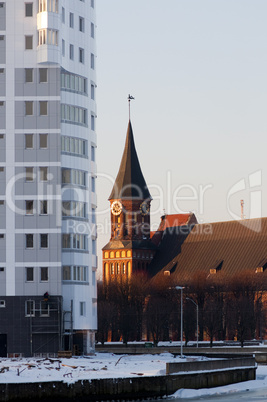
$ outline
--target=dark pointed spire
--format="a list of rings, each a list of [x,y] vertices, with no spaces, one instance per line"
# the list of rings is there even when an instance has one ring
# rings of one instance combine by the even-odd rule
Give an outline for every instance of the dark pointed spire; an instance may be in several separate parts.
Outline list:
[[[119,170],[118,174],[109,199],[152,199],[148,189],[144,178],[141,169],[135,147],[132,129],[131,121],[129,120],[125,146]]]

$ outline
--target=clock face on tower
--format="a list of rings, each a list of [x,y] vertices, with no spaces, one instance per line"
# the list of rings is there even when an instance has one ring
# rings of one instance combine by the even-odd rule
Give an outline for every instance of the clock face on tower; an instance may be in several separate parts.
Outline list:
[[[147,215],[149,212],[149,205],[144,201],[140,206],[140,210],[142,214],[143,215]]]
[[[112,214],[116,216],[121,214],[122,209],[122,205],[120,201],[114,201],[111,205],[111,210]]]

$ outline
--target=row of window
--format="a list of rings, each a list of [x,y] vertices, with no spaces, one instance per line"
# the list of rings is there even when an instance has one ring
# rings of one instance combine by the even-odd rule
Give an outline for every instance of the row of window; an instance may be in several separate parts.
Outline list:
[[[49,317],[50,315],[50,307],[48,302],[44,300],[40,301],[39,308],[39,310],[36,306],[36,303],[38,303],[34,300],[27,300],[25,303],[25,316],[28,317],[35,317],[37,311],[41,317]],[[80,303],[80,307],[79,311],[81,316],[85,316],[86,314],[86,303],[84,302],[78,302]]]
[[[63,168],[62,171],[62,184],[72,184],[82,186],[86,186],[87,182],[87,175],[85,171],[73,169],[67,169]]]
[[[58,13],[58,0],[39,0],[38,3],[38,12],[51,12]],[[26,3],[25,4],[25,17],[32,17],[33,15],[33,4],[32,2],[28,2]],[[94,0],[91,0],[91,7],[94,8]],[[62,22],[63,20],[63,6],[62,8]],[[4,7],[4,3],[1,3],[1,7]],[[79,0],[83,2],[85,1],[83,0]],[[65,8],[64,11],[65,13]]]
[[[62,204],[62,216],[70,216],[75,217],[86,218],[86,203],[75,201],[63,201]]]
[[[83,77],[70,73],[66,72],[62,72],[61,75],[61,88],[77,92],[84,94],[87,94],[87,79]],[[91,91],[92,93],[92,88]]]
[[[57,30],[49,29],[44,29],[39,31],[38,38],[38,45],[40,46],[45,44],[54,45],[58,46],[58,32]],[[33,35],[26,35],[25,38],[25,50],[32,50],[33,48]],[[79,48],[78,50],[79,62],[80,62],[84,64],[85,60],[85,52],[83,48]],[[69,56],[70,60],[74,60],[75,56],[74,45],[70,43],[69,48]],[[95,70],[95,55],[91,52],[90,59],[90,67]],[[62,56],[65,56],[65,41],[66,40],[62,39]],[[3,41],[5,39],[4,35],[3,37]]]
[[[61,120],[65,122],[69,122],[86,126],[87,124],[87,110],[83,108],[75,106],[65,104],[61,104]],[[35,111],[35,101],[24,101],[24,108],[25,116],[33,116]],[[38,112],[39,116],[48,116],[48,101],[39,101],[38,104],[39,105]],[[95,116],[91,114],[91,128],[94,132],[95,128]],[[3,101],[0,106],[5,105]]]
[[[25,278],[26,282],[33,282],[36,280],[35,277],[36,275],[38,280],[41,282],[48,282],[49,278],[49,268],[47,267],[41,267],[39,268],[39,272],[37,275],[36,269],[33,267],[26,267],[25,270]],[[38,276],[39,274],[39,278]]]
[[[78,138],[66,136],[62,136],[61,139],[61,151],[69,153],[83,156],[87,156],[87,141]]]
[[[85,51],[83,48],[79,47],[78,52],[78,59],[80,63],[84,64],[85,62]],[[69,59],[73,61],[74,61],[75,57],[75,51],[74,46],[73,44],[69,44]],[[92,53],[91,52],[90,59],[90,65],[91,69],[95,69],[95,55]],[[65,57],[66,53],[66,48],[65,41],[66,40],[62,39],[62,56]]]
[[[154,254],[148,251],[141,252],[139,251],[133,251],[133,255],[132,252],[129,250],[125,251],[125,250],[122,251],[115,251],[117,252],[111,251],[112,252],[105,251],[104,254],[104,258],[120,258],[131,257],[131,256],[144,259],[152,259]]]
[[[78,18],[78,23],[79,31],[84,33],[85,31],[85,21],[84,17],[80,16]],[[69,14],[69,26],[70,28],[74,28],[75,23],[74,14],[75,13],[71,12]],[[62,22],[64,25],[66,21],[65,9],[66,8],[62,7],[62,12],[61,16]],[[93,23],[91,23],[91,31],[90,33],[92,38],[96,37],[95,36],[95,27]]]
[[[39,235],[39,247],[42,249],[47,249],[49,244],[49,235],[47,234],[42,234],[44,233],[40,234]],[[30,234],[25,234],[25,246],[27,249],[31,249],[34,248],[34,242],[35,238],[34,234],[28,233]]]
[[[38,31],[38,46],[45,45],[45,44],[58,46],[58,32],[57,30],[49,29],[42,29]]]
[[[62,249],[73,249],[84,250],[88,250],[87,237],[87,235],[71,233],[72,234],[62,234]]]
[[[66,104],[61,104],[61,120],[63,121],[67,121],[83,125],[87,125],[87,110],[83,108]]]
[[[38,103],[39,107],[38,108],[38,112],[39,116],[47,116],[48,114],[48,101],[39,101]],[[25,116],[33,116],[34,114],[34,106],[35,102],[33,101],[26,101],[24,102]]]
[[[37,212],[36,211],[34,208],[34,200],[25,200],[25,214],[28,215],[33,215]],[[46,200],[40,200],[39,203],[39,211],[38,211],[40,215],[47,215],[48,213],[48,201]]]
[[[39,134],[38,137],[38,141],[39,149],[47,149],[48,147],[48,134]],[[34,134],[24,134],[25,149],[33,149],[34,147]]]
[[[34,167],[26,167],[24,168],[25,176],[25,180],[26,182],[30,182],[34,181],[35,177],[36,177],[34,171]],[[48,167],[44,167],[46,166],[42,167],[39,167],[38,172],[38,181],[48,181]]]
[[[124,263],[120,264],[119,263],[113,264],[114,263],[110,264],[105,263],[104,267],[106,274],[108,273],[111,275],[116,275],[114,274],[121,275],[119,274],[126,275],[131,272],[131,264],[129,261],[128,263]]]
[[[88,280],[88,267],[86,266],[63,266],[62,277],[62,279],[66,281],[70,281],[87,282]]]
[[[40,68],[38,69],[39,75],[38,73],[39,77],[38,82],[41,83],[47,83],[48,81],[48,69],[46,68]],[[25,68],[25,82],[28,83],[32,83],[33,81],[34,75],[33,71],[35,70],[32,68]]]

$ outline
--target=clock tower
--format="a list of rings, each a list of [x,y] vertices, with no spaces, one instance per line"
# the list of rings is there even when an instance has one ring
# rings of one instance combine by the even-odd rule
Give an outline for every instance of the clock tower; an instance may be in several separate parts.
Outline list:
[[[150,240],[150,204],[152,199],[143,176],[135,147],[131,121],[129,120],[125,145],[119,171],[109,198],[110,203],[111,225],[111,237],[109,242],[103,249],[103,278],[104,282],[116,277],[125,278],[131,277],[132,273],[139,272],[146,272],[149,264],[154,255],[155,249],[154,245]]]

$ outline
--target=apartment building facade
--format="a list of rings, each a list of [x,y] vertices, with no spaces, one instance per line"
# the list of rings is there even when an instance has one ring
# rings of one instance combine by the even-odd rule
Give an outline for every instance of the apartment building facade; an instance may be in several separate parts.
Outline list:
[[[90,353],[94,347],[94,336],[97,324],[96,277],[97,262],[96,251],[96,196],[95,189],[96,167],[95,159],[96,139],[95,123],[96,117],[95,89],[96,85],[95,56],[95,0],[7,0],[0,2],[0,355],[38,355],[75,347],[77,353]]]

